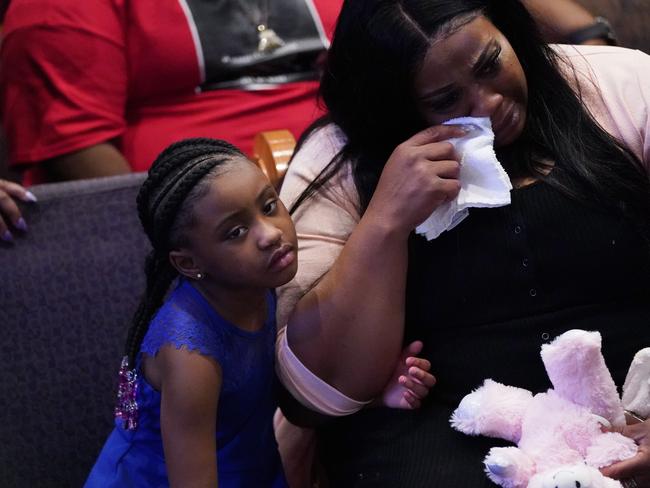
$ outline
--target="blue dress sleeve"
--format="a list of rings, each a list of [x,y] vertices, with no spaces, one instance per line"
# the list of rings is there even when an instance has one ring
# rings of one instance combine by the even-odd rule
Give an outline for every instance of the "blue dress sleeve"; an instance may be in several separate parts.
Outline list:
[[[182,279],[152,320],[139,351],[155,356],[163,345],[171,344],[178,349],[185,348],[213,358],[219,362],[221,361],[222,339],[219,328],[214,326],[215,313],[209,304],[189,282]]]

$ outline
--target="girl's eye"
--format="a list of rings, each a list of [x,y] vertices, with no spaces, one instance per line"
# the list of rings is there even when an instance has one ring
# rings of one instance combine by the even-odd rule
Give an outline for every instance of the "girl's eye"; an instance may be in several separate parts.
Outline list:
[[[264,206],[263,211],[265,215],[270,215],[272,214],[276,211],[277,207],[277,199],[275,199],[268,201]]]
[[[233,240],[238,238],[245,234],[247,230],[247,228],[243,226],[240,226],[233,229],[227,233],[226,238],[229,240]]]

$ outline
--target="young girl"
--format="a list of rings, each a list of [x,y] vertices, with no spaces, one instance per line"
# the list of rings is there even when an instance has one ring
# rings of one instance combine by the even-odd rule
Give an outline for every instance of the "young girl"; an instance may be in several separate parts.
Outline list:
[[[236,148],[221,140],[189,139],[171,145],[155,160],[137,198],[139,217],[154,249],[146,261],[147,288],[129,332],[120,377],[115,426],[88,478],[85,487],[170,486],[217,487],[217,478],[222,487],[286,487],[271,419],[276,408],[274,388],[275,299],[271,289],[290,281],[297,271],[296,234],[291,218],[263,173]],[[407,408],[415,408],[433,383],[428,362],[411,357],[398,365],[394,381],[382,395],[390,403]]]

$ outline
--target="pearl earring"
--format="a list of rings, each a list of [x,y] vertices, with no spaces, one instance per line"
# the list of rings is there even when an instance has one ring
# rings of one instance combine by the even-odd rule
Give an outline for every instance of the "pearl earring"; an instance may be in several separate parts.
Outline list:
[[[203,279],[204,276],[203,273],[200,272],[196,274],[196,279],[199,280]]]

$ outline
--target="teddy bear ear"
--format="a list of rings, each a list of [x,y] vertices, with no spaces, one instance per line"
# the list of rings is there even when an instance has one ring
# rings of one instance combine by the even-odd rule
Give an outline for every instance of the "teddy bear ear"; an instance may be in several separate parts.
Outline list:
[[[625,425],[625,421],[622,404],[614,381],[606,365],[601,350],[601,336],[599,332],[592,332],[581,330],[571,330],[559,336],[552,342],[543,346],[541,352],[542,360],[555,391],[560,397],[584,407],[608,420],[616,427],[621,427]]]

